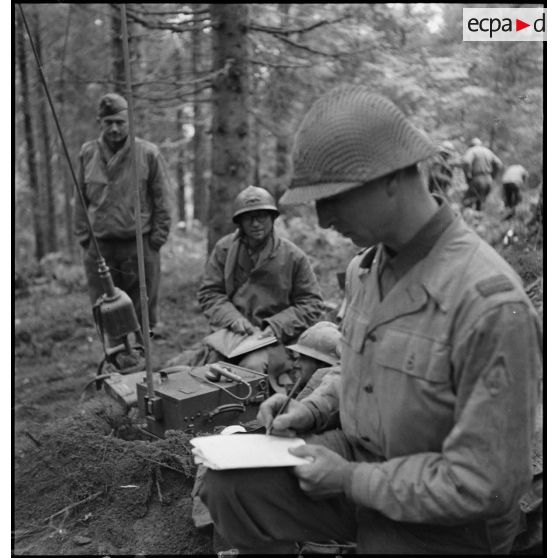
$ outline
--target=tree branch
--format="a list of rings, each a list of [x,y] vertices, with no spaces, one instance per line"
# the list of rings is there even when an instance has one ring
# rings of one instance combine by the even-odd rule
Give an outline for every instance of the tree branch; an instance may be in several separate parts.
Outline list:
[[[173,85],[177,87],[187,87],[199,84],[204,84],[201,88],[193,90],[195,92],[200,91],[209,87],[213,79],[228,71],[228,66],[226,65],[221,68],[213,72],[207,74],[202,77],[186,81],[158,79],[153,79],[149,81],[144,80],[132,83],[132,88],[136,90],[147,85]],[[88,83],[107,84],[114,85],[116,82],[110,79],[103,79],[105,80],[85,78],[70,68],[67,68],[67,72],[75,79],[71,80],[75,83]]]
[[[154,15],[158,16],[175,15],[191,15],[208,14],[210,10],[201,8],[196,10],[179,9],[174,11],[151,11],[147,9],[142,5],[140,4],[141,11],[145,15]]]
[[[256,23],[252,23],[248,25],[248,29],[259,31],[275,35],[286,35],[298,33],[304,33],[315,29],[324,25],[329,25],[337,23],[351,17],[348,13],[333,20],[323,20],[310,25],[306,27],[294,28],[289,29],[287,28],[275,27],[267,26]]]
[[[100,491],[87,497],[79,501],[69,505],[57,512],[42,520],[45,523],[49,522],[53,519],[60,514],[69,512],[72,509],[84,503],[89,502],[94,500],[100,496],[104,493],[104,491]]]
[[[183,92],[174,92],[170,95],[165,96],[163,95],[151,95],[138,93],[134,93],[134,98],[159,103],[168,101],[170,102],[174,101],[189,102],[197,102],[200,100],[193,97],[193,96],[211,88],[211,84],[207,84],[207,85]],[[177,106],[175,104],[170,104],[168,108]],[[200,102],[206,102],[206,100]]]
[[[337,52],[324,52],[288,39],[285,37],[278,36],[277,38],[282,41],[289,45],[299,49],[304,50],[313,54],[334,58],[338,58],[346,56],[351,56],[369,51],[376,46],[372,45],[363,49],[353,50],[355,51]]]
[[[278,68],[310,68],[315,66],[315,64],[307,63],[276,63],[268,61],[251,58],[247,58],[249,63],[261,65],[269,67]]]
[[[185,21],[177,23],[166,21],[157,20],[151,21],[139,15],[137,11],[128,7],[126,12],[128,17],[133,21],[148,29],[157,30],[166,30],[179,33],[196,30],[202,30],[210,26],[208,25],[202,25],[200,26],[194,25],[200,21],[206,21],[210,18],[201,18],[190,21]],[[120,9],[118,4],[108,4],[114,9]]]
[[[270,121],[262,117],[261,113],[253,109],[249,109],[248,112],[253,115],[256,121],[273,134],[277,138],[284,136],[285,134],[280,132],[279,128]]]

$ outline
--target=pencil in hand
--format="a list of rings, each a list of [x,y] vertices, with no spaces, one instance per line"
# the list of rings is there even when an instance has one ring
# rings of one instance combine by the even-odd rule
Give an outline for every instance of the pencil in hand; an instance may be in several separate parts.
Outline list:
[[[302,376],[300,376],[293,385],[291,389],[276,415],[275,416],[272,421],[266,429],[266,435],[271,435],[272,431],[272,424],[276,417],[284,413],[289,403],[292,399],[299,387],[302,380]]]

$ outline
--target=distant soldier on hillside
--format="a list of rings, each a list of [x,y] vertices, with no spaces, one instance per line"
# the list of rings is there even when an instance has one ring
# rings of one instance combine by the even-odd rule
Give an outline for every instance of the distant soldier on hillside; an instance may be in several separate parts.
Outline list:
[[[482,208],[483,204],[491,190],[493,182],[501,171],[503,167],[503,163],[488,147],[484,146],[479,138],[473,138],[468,149],[464,155],[462,161],[463,170],[468,184],[468,189],[464,197],[463,202],[465,206],[473,206],[479,212]]]
[[[525,187],[528,176],[528,172],[521,164],[514,164],[507,167],[502,176],[503,199],[506,208],[510,209],[510,215],[513,215],[515,208],[521,200],[521,190]]]

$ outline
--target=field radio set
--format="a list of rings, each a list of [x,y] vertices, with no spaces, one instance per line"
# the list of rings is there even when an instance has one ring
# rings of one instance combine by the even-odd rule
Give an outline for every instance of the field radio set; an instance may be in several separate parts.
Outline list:
[[[218,427],[233,424],[245,424],[253,421],[256,417],[260,403],[269,396],[270,390],[267,375],[259,372],[224,362],[200,366],[176,366],[163,369],[153,374],[154,397],[149,399],[144,371],[126,375],[114,374],[104,381],[105,391],[128,407],[137,403],[140,416],[145,419],[145,428],[148,433],[163,439],[167,430],[181,430],[192,434],[211,433]]]

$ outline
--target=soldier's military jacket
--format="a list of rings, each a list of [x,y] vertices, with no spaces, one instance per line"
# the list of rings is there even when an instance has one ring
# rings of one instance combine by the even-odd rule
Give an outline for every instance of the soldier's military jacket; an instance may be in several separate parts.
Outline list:
[[[208,259],[202,284],[198,292],[198,301],[213,328],[227,328],[240,316],[247,318],[252,324],[263,329],[269,325],[280,342],[284,343],[295,339],[306,329],[320,320],[324,307],[318,283],[309,261],[304,252],[288,240],[272,235],[255,265],[251,264],[242,243],[238,230],[218,240]]]
[[[462,164],[465,175],[469,179],[479,175],[490,175],[494,180],[503,167],[503,163],[488,147],[481,145],[477,145],[469,148],[462,158]]]
[[[340,377],[331,376],[303,402],[312,410],[319,429],[339,409],[342,429],[352,446],[356,459],[348,496],[359,505],[375,509],[393,520],[436,525],[463,525],[471,537],[481,537],[494,552],[509,552],[519,518],[518,500],[530,481],[531,447],[541,368],[541,331],[538,317],[523,289],[519,277],[498,254],[443,203],[429,228],[437,232],[430,250],[395,282],[382,299],[377,269],[386,256],[383,245],[354,258],[347,271],[347,312],[343,321],[343,345]]]
[[[82,147],[79,154],[78,183],[84,197],[94,234],[99,239],[128,239],[135,237],[135,211],[136,189],[133,177],[130,136],[126,141],[123,147],[115,153],[111,153],[102,138],[87,142]],[[171,218],[168,197],[168,176],[165,163],[159,150],[156,145],[140,138],[135,138],[135,149],[137,178],[140,189],[141,228],[143,233],[148,235],[151,244],[158,250],[166,241],[169,233]],[[74,208],[74,231],[79,241],[83,246],[88,240],[89,234],[84,210],[80,201],[76,198]]]

